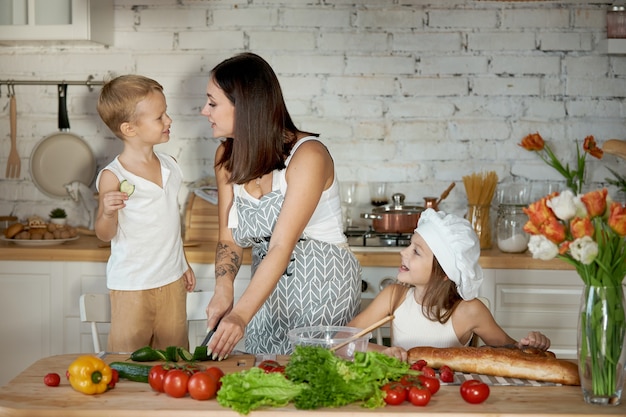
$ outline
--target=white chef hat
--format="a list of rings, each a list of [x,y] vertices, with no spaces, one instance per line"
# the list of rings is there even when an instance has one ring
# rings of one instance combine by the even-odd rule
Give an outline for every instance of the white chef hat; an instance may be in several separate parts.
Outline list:
[[[483,272],[478,262],[480,255],[480,242],[470,222],[454,214],[449,214],[429,208],[421,213],[416,231],[426,242],[446,274],[456,285],[458,292],[463,299],[468,300],[476,298],[483,279]]]

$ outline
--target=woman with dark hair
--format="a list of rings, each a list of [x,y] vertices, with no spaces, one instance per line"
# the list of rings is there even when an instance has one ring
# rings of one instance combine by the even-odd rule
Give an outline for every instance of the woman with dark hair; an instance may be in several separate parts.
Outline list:
[[[293,328],[317,325],[343,325],[354,317],[359,307],[361,267],[349,248],[343,231],[339,187],[331,155],[315,134],[298,130],[288,113],[277,77],[267,62],[253,53],[243,53],[222,62],[213,69],[207,87],[207,102],[202,111],[211,124],[214,137],[225,138],[216,151],[215,172],[218,190],[219,236],[216,252],[215,269],[216,274],[215,293],[207,307],[208,329],[218,327],[208,346],[213,358],[221,359],[228,355],[245,334],[245,348],[247,352],[285,354],[293,351],[286,333]],[[234,305],[234,280],[241,264],[244,247],[252,247],[252,280],[238,302]]]

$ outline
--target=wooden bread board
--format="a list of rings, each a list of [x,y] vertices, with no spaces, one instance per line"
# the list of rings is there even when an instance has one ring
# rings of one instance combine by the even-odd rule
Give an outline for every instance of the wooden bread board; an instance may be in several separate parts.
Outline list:
[[[188,198],[185,213],[184,226],[184,242],[217,242],[219,230],[218,221],[218,209],[217,205],[212,204],[191,192]]]

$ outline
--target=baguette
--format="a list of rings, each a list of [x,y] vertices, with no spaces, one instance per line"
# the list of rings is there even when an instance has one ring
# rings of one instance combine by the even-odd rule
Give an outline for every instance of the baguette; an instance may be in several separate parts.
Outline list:
[[[578,367],[574,362],[557,359],[552,352],[546,352],[533,348],[521,349],[506,347],[496,347],[482,346],[480,347],[440,348],[428,347],[415,347],[408,350],[408,362],[412,364],[420,359],[425,360],[430,367],[439,368],[445,364],[455,371],[496,376],[517,378],[556,383],[567,385],[580,385]]]

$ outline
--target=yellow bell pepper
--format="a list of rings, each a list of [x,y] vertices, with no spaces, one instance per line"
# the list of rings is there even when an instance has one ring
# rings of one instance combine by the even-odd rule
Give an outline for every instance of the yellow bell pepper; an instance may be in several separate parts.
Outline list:
[[[108,385],[111,381],[112,377],[112,370],[104,361],[94,356],[86,355],[78,357],[69,367],[68,372],[69,380],[72,387],[77,391],[87,394],[100,394],[107,391]]]

